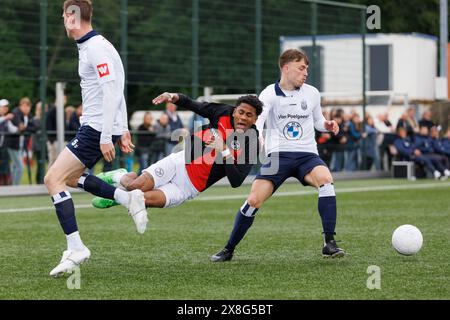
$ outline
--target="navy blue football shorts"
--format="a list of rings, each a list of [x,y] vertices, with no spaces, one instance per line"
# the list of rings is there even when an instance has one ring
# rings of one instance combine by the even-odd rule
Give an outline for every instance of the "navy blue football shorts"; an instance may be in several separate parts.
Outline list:
[[[274,188],[274,192],[280,187],[285,180],[291,177],[297,178],[304,186],[308,185],[304,180],[305,176],[311,172],[317,166],[327,166],[323,160],[316,154],[303,152],[281,152],[269,154],[266,162],[262,166],[259,173],[254,179],[262,179],[272,181]]]
[[[81,126],[78,131],[75,138],[67,144],[67,148],[89,169],[92,169],[97,162],[103,157],[100,147],[100,140],[101,132],[98,131],[89,126]],[[114,145],[122,136],[112,136],[112,141]]]

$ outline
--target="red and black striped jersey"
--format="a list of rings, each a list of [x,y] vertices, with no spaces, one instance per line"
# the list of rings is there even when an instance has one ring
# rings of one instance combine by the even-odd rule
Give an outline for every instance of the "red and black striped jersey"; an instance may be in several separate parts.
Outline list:
[[[221,179],[226,176],[233,188],[239,187],[243,182],[249,173],[253,164],[256,164],[259,157],[259,145],[257,128],[254,125],[244,133],[238,133],[234,130],[233,113],[235,107],[229,105],[216,103],[200,102],[195,101],[184,95],[179,94],[180,99],[176,104],[180,107],[190,110],[209,120],[211,124],[203,126],[199,131],[192,134],[189,141],[186,141],[185,152],[185,164],[187,173],[193,185],[200,193]],[[225,161],[221,153],[217,153],[216,150],[205,145],[205,141],[210,139],[212,135],[219,135],[226,144],[233,157]]]

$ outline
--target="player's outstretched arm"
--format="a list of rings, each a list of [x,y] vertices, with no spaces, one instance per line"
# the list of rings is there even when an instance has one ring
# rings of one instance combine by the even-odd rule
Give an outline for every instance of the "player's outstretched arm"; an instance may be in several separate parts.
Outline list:
[[[154,105],[158,105],[164,103],[170,102],[171,103],[177,103],[179,100],[179,95],[176,93],[174,93],[164,92],[152,100],[152,102]]]
[[[220,111],[221,109],[219,104],[204,102],[199,102],[194,100],[187,96],[182,94],[174,93],[164,92],[151,101],[156,105],[169,102],[174,103],[178,106],[194,112],[205,118],[207,118],[211,120],[214,116],[216,112]]]

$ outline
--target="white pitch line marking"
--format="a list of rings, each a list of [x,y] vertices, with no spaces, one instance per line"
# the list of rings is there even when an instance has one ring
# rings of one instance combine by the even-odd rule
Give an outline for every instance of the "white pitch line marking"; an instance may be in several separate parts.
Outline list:
[[[446,182],[430,183],[414,185],[401,185],[379,186],[360,187],[344,188],[336,188],[336,194],[345,193],[370,192],[379,191],[402,190],[433,188],[437,188],[450,187],[450,183]],[[206,196],[202,196],[192,201],[212,201],[246,199],[247,193],[242,195]],[[48,211],[54,212],[54,207],[47,206],[47,207],[18,208],[10,209],[1,209],[0,214],[5,213],[29,212]],[[316,190],[311,189],[307,191],[302,191],[280,192],[274,194],[274,197],[298,196],[318,194]],[[92,208],[91,204],[81,204],[74,207],[77,209],[81,209]]]

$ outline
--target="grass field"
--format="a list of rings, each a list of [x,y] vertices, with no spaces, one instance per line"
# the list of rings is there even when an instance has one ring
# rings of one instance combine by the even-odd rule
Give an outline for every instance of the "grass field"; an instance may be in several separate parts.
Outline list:
[[[0,198],[0,299],[287,299],[450,299],[450,182],[386,180],[337,181],[338,209],[337,239],[348,254],[344,259],[328,260],[321,257],[321,225],[317,209],[317,196],[312,189],[302,187],[298,184],[286,184],[278,192],[260,211],[251,230],[236,251],[233,261],[216,265],[209,261],[209,256],[223,247],[231,230],[235,214],[245,199],[250,186],[236,189],[217,187],[206,192],[197,199],[174,209],[149,209],[150,227],[143,236],[137,234],[133,223],[120,206],[105,211],[89,208],[90,195],[74,194],[75,203],[80,206],[77,211],[78,223],[83,240],[92,252],[91,260],[81,268],[81,290],[68,290],[65,278],[52,279],[47,274],[58,262],[65,247],[65,240],[48,197],[26,197]],[[424,246],[416,256],[402,257],[392,249],[390,242],[393,230],[401,224],[413,224],[420,228],[424,237]],[[366,286],[367,268],[372,265],[381,267],[381,289],[369,290]]]

